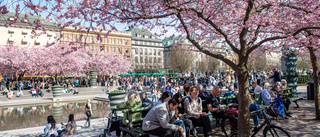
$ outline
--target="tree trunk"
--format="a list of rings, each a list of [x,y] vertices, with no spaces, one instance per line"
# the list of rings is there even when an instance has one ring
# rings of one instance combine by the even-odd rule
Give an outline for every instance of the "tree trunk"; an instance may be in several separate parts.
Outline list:
[[[250,129],[249,118],[250,120],[249,111],[249,98],[250,94],[248,89],[249,87],[249,73],[247,69],[247,61],[248,57],[239,57],[239,63],[238,68],[236,71],[236,72],[238,76],[239,89],[238,98],[239,107],[238,126],[238,136],[241,137],[246,137],[250,136]]]
[[[319,87],[318,70],[318,63],[317,58],[315,54],[315,49],[312,47],[308,47],[309,52],[310,54],[310,58],[313,70],[313,78],[314,84],[315,100],[315,105],[316,119],[320,120],[320,104],[319,99],[320,101],[319,92]]]

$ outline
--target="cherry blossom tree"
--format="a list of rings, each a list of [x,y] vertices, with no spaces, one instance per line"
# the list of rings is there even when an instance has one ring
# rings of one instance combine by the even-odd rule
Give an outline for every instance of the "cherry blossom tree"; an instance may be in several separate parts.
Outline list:
[[[291,40],[301,33],[312,30],[316,32],[320,29],[319,24],[319,17],[320,9],[318,0],[296,0],[292,1],[288,0],[147,0],[117,0],[107,1],[93,0],[73,1],[51,0],[43,1],[45,4],[31,0],[24,2],[24,6],[32,10],[32,13],[41,13],[45,11],[49,13],[47,17],[48,21],[54,19],[61,21],[62,28],[66,26],[74,26],[79,32],[88,29],[96,30],[92,26],[96,27],[116,29],[113,22],[127,23],[133,27],[143,25],[148,29],[152,29],[156,27],[162,27],[164,33],[168,32],[167,28],[174,28],[180,33],[186,34],[188,39],[197,50],[222,61],[235,70],[239,78],[239,123],[239,136],[249,136],[250,132],[249,123],[249,95],[248,88],[249,84],[248,79],[249,75],[247,66],[249,55],[255,52],[258,47],[266,46],[270,49],[277,48],[286,39]],[[227,58],[225,54],[213,52],[216,44],[221,44],[229,48],[232,52],[238,56],[238,62],[234,62]],[[89,22],[90,28],[77,27],[85,22]],[[216,41],[200,42],[207,39],[212,39]],[[19,4],[15,11],[20,12]],[[37,22],[38,28],[41,28],[41,23]],[[3,7],[1,12],[6,13]]]
[[[16,78],[23,77],[25,73],[32,69],[32,58],[30,55],[30,51],[27,49],[29,48],[21,47],[12,44],[8,44],[6,45],[1,45],[0,48],[0,72],[3,74],[7,74],[16,75],[17,73],[18,77]]]
[[[131,62],[126,58],[121,56],[110,53],[106,53],[108,54],[97,54],[94,56],[90,58],[88,65],[90,70],[98,70],[98,75],[103,76],[117,75],[121,74],[126,73],[128,72],[131,66]]]

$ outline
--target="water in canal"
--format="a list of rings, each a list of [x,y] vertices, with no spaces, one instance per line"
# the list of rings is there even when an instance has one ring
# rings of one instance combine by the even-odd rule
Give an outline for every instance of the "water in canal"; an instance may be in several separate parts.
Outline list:
[[[76,121],[81,120],[86,120],[85,108],[86,102],[74,102],[70,103],[58,103],[38,105],[24,106],[10,107],[4,108],[0,108],[0,116],[1,121],[0,126],[0,131],[19,129],[24,128],[41,126],[45,127],[47,123],[47,116],[53,115],[57,123],[67,123],[68,119],[68,115],[73,113]],[[93,113],[92,118],[98,118],[107,117],[110,111],[110,106],[104,102],[92,101],[91,104]]]

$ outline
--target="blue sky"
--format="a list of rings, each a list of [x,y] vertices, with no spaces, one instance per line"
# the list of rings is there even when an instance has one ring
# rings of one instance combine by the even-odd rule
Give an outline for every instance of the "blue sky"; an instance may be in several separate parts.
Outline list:
[[[30,11],[29,9],[24,7],[23,0],[0,0],[0,5],[6,5],[9,11],[10,10],[11,12],[15,12],[16,7],[16,3],[17,5],[19,2],[21,10],[19,11],[22,13],[29,13]],[[114,22],[113,25],[114,23],[113,27],[114,25],[119,31],[123,31],[128,29],[128,24],[118,23]],[[178,35],[175,29],[176,28],[165,28],[169,31],[164,35],[159,38],[162,39],[166,37],[166,36],[168,37],[174,34]],[[158,26],[159,27],[156,27],[152,30],[150,30],[152,33],[163,34],[163,30]],[[36,0],[33,2],[37,2],[41,4],[39,5],[46,5],[46,4],[45,0]],[[44,12],[40,14],[43,17],[47,16],[49,14],[46,12]],[[81,24],[81,26],[89,26],[89,23],[83,23],[85,24]],[[142,26],[138,26],[138,28],[145,28],[147,27]],[[165,21],[169,19],[167,19],[162,19],[162,21]],[[106,28],[109,29],[111,28]]]

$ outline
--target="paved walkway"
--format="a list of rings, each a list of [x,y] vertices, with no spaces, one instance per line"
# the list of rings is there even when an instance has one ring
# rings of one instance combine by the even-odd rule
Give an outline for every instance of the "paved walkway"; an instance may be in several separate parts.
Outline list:
[[[294,108],[295,104],[291,105],[290,111],[293,113],[293,117],[285,120],[280,120],[272,122],[277,125],[284,128],[286,130],[294,137],[301,137],[299,136],[308,137],[314,137],[320,135],[320,127],[319,120],[315,120],[314,100],[306,100],[307,95],[306,92],[306,86],[299,86],[298,89],[299,96],[305,97],[305,100],[299,101],[300,108]],[[77,135],[72,135],[76,137],[91,136],[99,136],[99,134],[103,133],[103,130],[106,126],[106,118],[100,118],[98,119],[93,119],[91,123],[92,123],[92,127],[88,128],[83,127],[84,121],[77,121],[78,127],[78,131]],[[43,132],[44,126],[40,127],[34,127],[23,129],[4,131],[0,132],[0,136],[9,137],[35,137]],[[83,96],[87,96],[88,98],[103,94],[97,88],[97,91],[87,91]],[[221,131],[219,127],[213,129],[215,136],[223,136]],[[63,96],[63,100],[65,99],[78,98],[82,97],[81,93],[77,96],[72,95],[68,96]],[[12,101],[17,102],[17,104],[22,101],[18,99],[13,99]],[[29,101],[42,100],[38,98],[36,99],[31,99]],[[6,103],[11,101],[1,101],[0,103]],[[98,94],[93,95],[90,93],[94,93],[95,92]],[[112,136],[116,136],[114,132]]]

